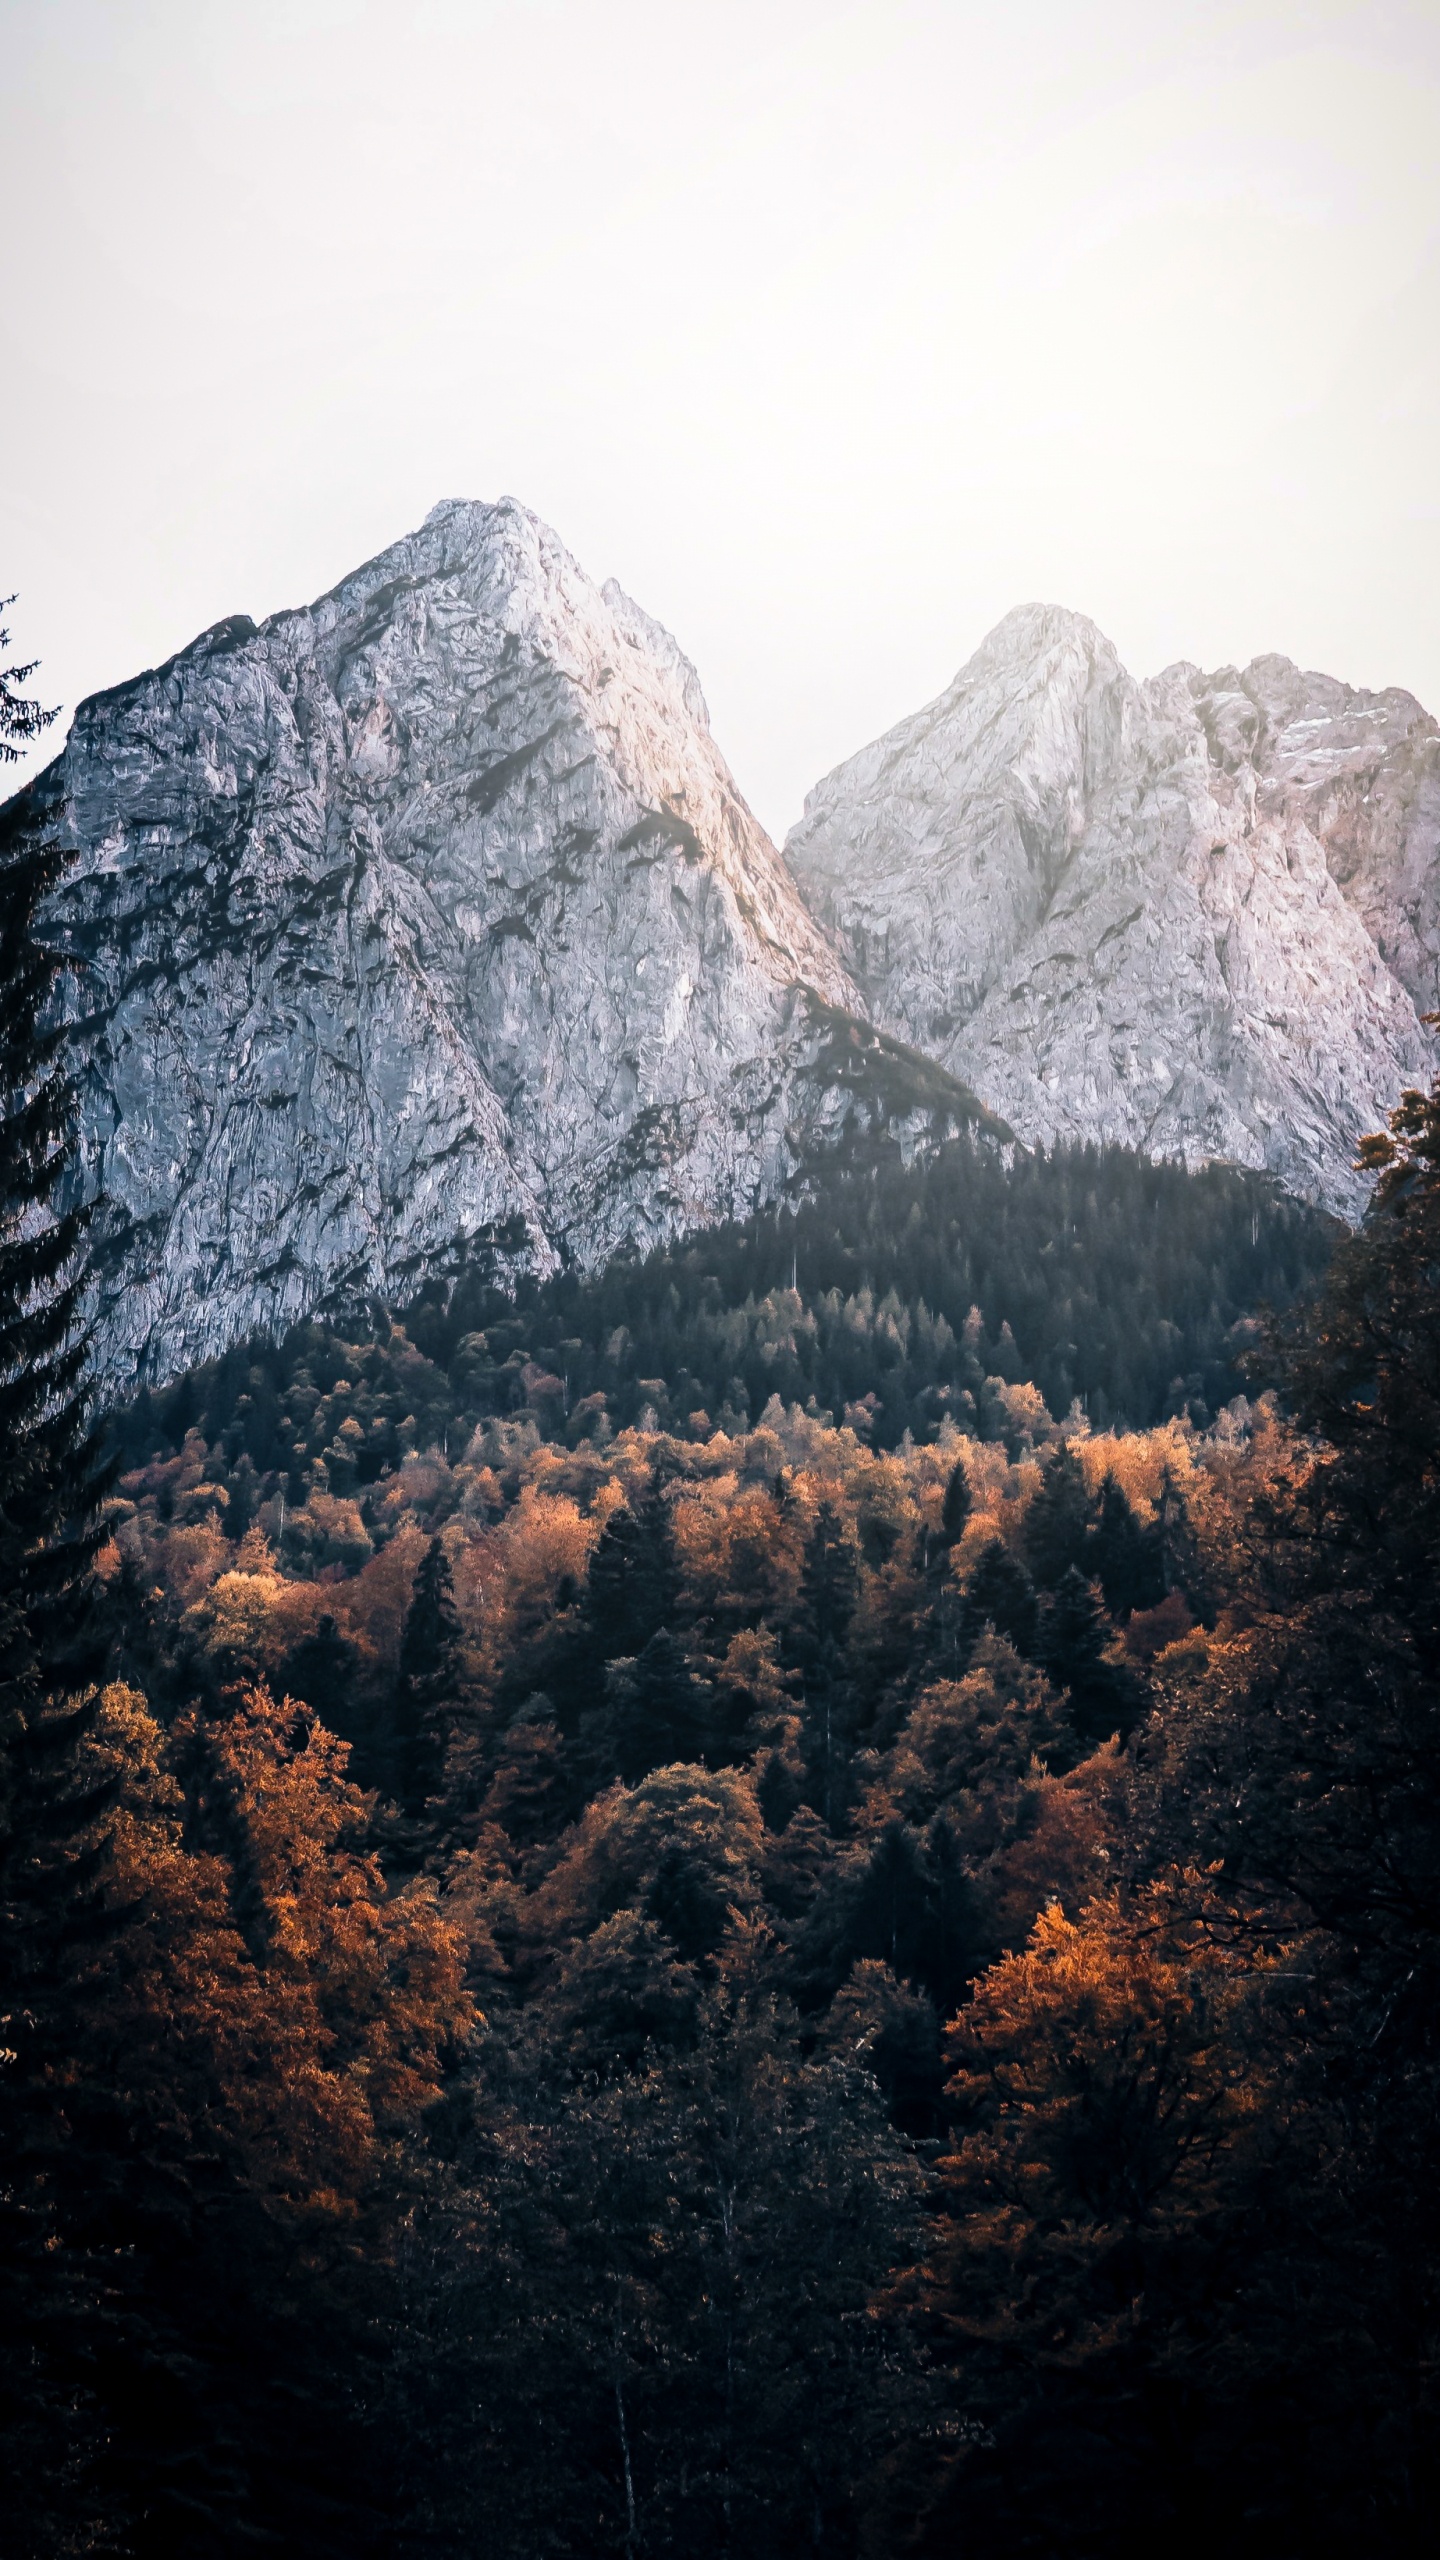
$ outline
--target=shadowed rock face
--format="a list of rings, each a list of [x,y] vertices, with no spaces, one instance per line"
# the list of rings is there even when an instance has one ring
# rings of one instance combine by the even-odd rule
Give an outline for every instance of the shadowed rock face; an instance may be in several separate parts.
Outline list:
[[[1440,734],[1408,694],[1363,694],[1273,656],[1208,676],[1186,665],[1136,684],[1092,623],[1056,608],[1028,606],[1005,618],[941,698],[838,768],[813,791],[785,850],[811,906],[835,934],[880,1024],[939,1059],[1028,1138],[1107,1138],[1195,1161],[1215,1155],[1274,1172],[1293,1190],[1353,1215],[1365,1194],[1351,1167],[1355,1145],[1409,1082],[1427,1075],[1432,1047],[1416,1016],[1440,1000]]]
[[[616,587],[594,588],[547,527],[510,502],[450,505],[308,609],[219,625],[166,666],[83,705],[61,757],[6,813],[6,830],[53,829],[78,857],[51,921],[80,964],[85,1181],[102,1196],[99,1362],[110,1377],[162,1376],[241,1337],[370,1289],[393,1296],[481,1251],[504,1273],[549,1269],[562,1249],[585,1266],[772,1197],[804,1152],[852,1107],[821,1058],[859,998],[714,747],[696,675],[671,639]]]

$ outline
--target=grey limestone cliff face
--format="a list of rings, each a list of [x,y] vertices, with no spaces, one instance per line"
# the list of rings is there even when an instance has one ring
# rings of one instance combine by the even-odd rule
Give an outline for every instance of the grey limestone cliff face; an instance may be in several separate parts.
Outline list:
[[[768,1198],[849,1106],[821,1054],[859,997],[714,746],[697,677],[672,639],[612,584],[598,590],[537,518],[505,502],[449,505],[309,608],[220,624],[166,665],[82,706],[61,757],[5,813],[6,828],[54,830],[77,859],[50,922],[77,961],[74,1001],[82,1025],[84,1182],[101,1199],[97,1357],[109,1378],[162,1377],[242,1336],[369,1290],[393,1298],[481,1253],[499,1274],[550,1269],[561,1251],[590,1267],[630,1240],[642,1246]]]
[[[163,1378],[243,1337],[373,1293],[391,1301],[479,1259],[501,1280],[649,1245],[773,1199],[859,1117],[912,1137],[993,1111],[998,1135],[1115,1139],[1161,1154],[1251,1164],[1347,1214],[1361,1205],[1354,1145],[1434,1054],[1418,1015],[1440,1004],[1440,730],[1406,693],[1363,694],[1273,656],[1207,675],[1185,664],[1138,684],[1083,617],[1036,605],[1009,615],[943,695],[820,783],[782,859],[749,812],[713,740],[697,674],[672,637],[612,582],[597,588],[539,519],[506,501],[451,504],[306,609],[220,623],[167,664],[83,705],[57,762],[0,814],[0,834],[54,833],[75,859],[48,922],[73,959],[84,1188],[97,1199],[96,1358],[107,1384]]]
[[[834,933],[879,1023],[939,1059],[1029,1139],[1102,1138],[1193,1161],[1214,1156],[1270,1171],[1297,1192],[1354,1215],[1366,1190],[1352,1169],[1356,1143],[1433,1056],[1417,1013],[1435,1006],[1440,955],[1440,736],[1408,694],[1364,694],[1274,657],[1209,675],[1184,665],[1137,684],[1093,623],[1057,608],[1030,605],[1007,616],[940,698],[838,768],[813,790],[785,851],[815,913]]]
[[[1213,760],[1224,771],[1253,770],[1259,811],[1290,837],[1306,832],[1322,846],[1329,871],[1362,921],[1389,969],[1424,1014],[1440,1008],[1440,725],[1403,689],[1365,692],[1272,655],[1205,677],[1185,667]]]

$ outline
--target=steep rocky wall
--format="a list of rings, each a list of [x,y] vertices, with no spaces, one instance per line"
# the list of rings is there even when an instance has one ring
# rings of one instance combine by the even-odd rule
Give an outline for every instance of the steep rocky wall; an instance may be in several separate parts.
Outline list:
[[[1429,1065],[1432,1050],[1416,1010],[1435,1001],[1440,774],[1435,726],[1405,694],[1362,695],[1273,658],[1208,677],[1184,665],[1139,685],[1093,623],[1057,608],[1029,606],[1006,617],[942,697],[838,768],[812,792],[786,852],[814,911],[835,934],[879,1022],[937,1057],[1028,1138],[1103,1137],[1193,1161],[1216,1155],[1271,1171],[1296,1192],[1353,1215],[1365,1196],[1352,1164],[1356,1141]]]

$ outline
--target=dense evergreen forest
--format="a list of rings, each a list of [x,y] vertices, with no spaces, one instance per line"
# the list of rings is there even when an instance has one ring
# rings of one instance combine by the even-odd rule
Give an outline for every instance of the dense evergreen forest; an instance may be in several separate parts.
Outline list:
[[[475,1292],[245,1350],[129,1410],[104,1443],[87,1416],[76,1324],[84,1219],[51,1217],[73,1119],[31,921],[55,866],[34,855],[0,883],[0,1961],[0,2410],[12,2547],[32,2560],[75,2554],[595,2560],[593,2555],[1108,2553],[1153,2540],[1271,2556],[1418,2546],[1436,2499],[1440,1879],[1440,1094],[1410,1096],[1366,1153],[1377,1185],[1369,1222],[1344,1238],[1238,1177],[1157,1171],[1117,1156],[1000,1159],[977,1149],[854,1173],[800,1210],[508,1306]],[[1320,1283],[1258,1350],[1244,1319]]]
[[[1057,1417],[1077,1406],[1089,1427],[1142,1426],[1182,1412],[1203,1427],[1255,1377],[1256,1310],[1283,1307],[1318,1283],[1339,1230],[1334,1220],[1281,1194],[1266,1179],[1215,1165],[1194,1173],[1114,1147],[1025,1152],[964,1136],[907,1165],[895,1148],[829,1171],[802,1201],[584,1278],[569,1273],[504,1298],[478,1278],[427,1293],[400,1318],[377,1307],[363,1326],[303,1325],[278,1344],[251,1342],[128,1408],[117,1427],[128,1462],[178,1448],[189,1430],[265,1478],[280,1471],[296,1504],[322,1463],[336,1492],[372,1484],[414,1447],[459,1449],[484,1422],[505,1416],[573,1446],[640,1422],[690,1440],[743,1431],[774,1397],[853,1428],[873,1448],[934,1442],[944,1423],[1019,1446],[1035,1396]]]

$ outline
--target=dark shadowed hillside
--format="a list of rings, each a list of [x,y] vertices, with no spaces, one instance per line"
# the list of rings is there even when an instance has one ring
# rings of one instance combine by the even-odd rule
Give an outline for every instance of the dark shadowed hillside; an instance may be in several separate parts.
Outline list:
[[[1283,1307],[1318,1282],[1339,1229],[1321,1213],[1288,1199],[1262,1178],[1215,1166],[1192,1174],[1118,1149],[1003,1150],[984,1140],[958,1139],[908,1168],[895,1153],[833,1175],[800,1204],[708,1232],[590,1279],[566,1274],[508,1297],[480,1280],[428,1295],[405,1310],[401,1333],[382,1312],[368,1329],[304,1325],[276,1345],[251,1342],[128,1408],[117,1427],[131,1459],[180,1442],[191,1427],[261,1473],[285,1470],[298,1501],[307,1472],[323,1457],[334,1491],[372,1482],[408,1446],[459,1446],[482,1419],[529,1414],[539,1432],[577,1444],[649,1416],[688,1439],[756,1420],[772,1396],[848,1422],[875,1448],[933,1440],[945,1418],[984,1437],[1018,1438],[1026,1408],[1006,1391],[1030,1383],[1060,1420],[1077,1399],[1093,1427],[1144,1426],[1179,1412],[1203,1424],[1242,1388],[1238,1364],[1261,1306]]]

